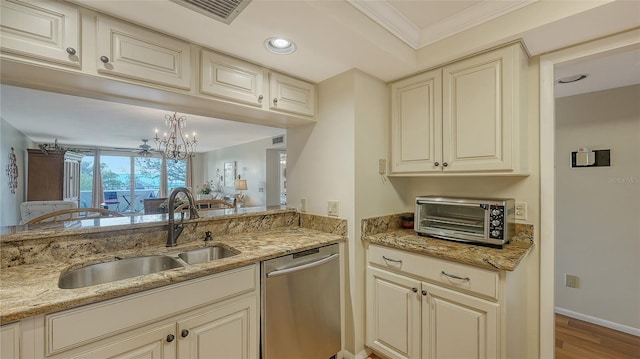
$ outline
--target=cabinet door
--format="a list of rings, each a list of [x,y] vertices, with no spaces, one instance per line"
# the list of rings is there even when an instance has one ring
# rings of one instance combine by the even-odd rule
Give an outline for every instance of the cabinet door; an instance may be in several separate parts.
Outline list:
[[[97,16],[97,46],[96,60],[98,72],[105,74],[120,76],[187,90],[191,88],[191,66],[190,45],[186,42],[157,33],[107,17]]]
[[[420,296],[419,292],[420,285],[419,281],[372,267],[367,268],[367,278],[366,315],[367,319],[366,338],[367,345],[373,349],[391,358],[420,358]]]
[[[80,198],[80,162],[73,160],[64,160],[64,175],[63,200],[76,202],[80,208],[79,200]]]
[[[457,171],[512,170],[512,124],[511,107],[513,88],[513,58],[512,49],[508,47],[461,61],[443,68],[443,166],[446,162],[445,171]]]
[[[259,354],[258,349],[259,336],[257,295],[251,295],[241,299],[233,299],[215,306],[213,310],[178,322],[178,333],[179,337],[178,352],[179,358],[204,359],[226,358],[247,359],[257,359]]]
[[[267,83],[265,80],[267,78],[266,71],[260,67],[240,60],[205,50],[202,50],[201,57],[201,69],[200,92],[206,94],[261,108],[267,101],[265,98],[268,92]]]
[[[28,177],[27,190],[27,201],[34,201],[62,200],[63,196],[64,166],[64,155],[60,154],[44,154],[39,150],[29,149],[28,154],[27,179]]]
[[[88,351],[73,357],[79,359],[97,359],[101,358],[120,359],[133,359],[138,358],[161,359],[176,359],[176,346],[175,325],[170,323],[141,333],[119,341],[112,342],[105,346]]]
[[[422,283],[423,296],[422,311],[422,358],[428,359],[449,358],[499,358],[498,335],[499,331],[498,304],[486,301],[475,297],[427,283]]]
[[[392,102],[391,135],[392,173],[423,172],[440,172],[442,168],[438,165],[442,162],[441,148],[442,130],[441,70],[435,70],[394,83],[391,87]]]
[[[76,67],[80,66],[79,58],[80,54],[79,12],[77,7],[58,1],[37,1],[26,2],[15,0],[3,0],[1,4],[1,12],[0,31],[2,51],[8,52],[40,60]]]
[[[5,359],[16,359],[20,358],[20,325],[21,324],[17,323],[10,324],[4,325],[0,328],[0,358]]]
[[[280,111],[312,117],[315,115],[315,85],[287,76],[273,72],[270,72],[270,96],[269,109],[276,111]]]

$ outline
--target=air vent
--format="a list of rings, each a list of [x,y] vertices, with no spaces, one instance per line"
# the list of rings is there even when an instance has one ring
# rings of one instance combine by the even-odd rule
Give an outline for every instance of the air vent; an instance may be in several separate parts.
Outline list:
[[[188,8],[199,13],[217,20],[226,24],[230,24],[251,1],[252,0],[170,0],[173,2]]]
[[[276,137],[274,137],[272,139],[272,145],[284,143],[284,135]]]

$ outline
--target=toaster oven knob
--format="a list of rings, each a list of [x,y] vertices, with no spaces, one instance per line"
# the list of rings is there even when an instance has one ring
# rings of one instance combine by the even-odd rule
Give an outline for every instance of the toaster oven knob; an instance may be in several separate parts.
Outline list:
[[[496,220],[494,220],[490,223],[494,226],[496,226],[500,225],[500,221]]]
[[[497,230],[493,230],[491,233],[492,237],[497,238],[499,237],[500,233],[501,232]]]
[[[500,211],[496,209],[493,209],[491,212],[492,215],[496,216],[500,214]]]

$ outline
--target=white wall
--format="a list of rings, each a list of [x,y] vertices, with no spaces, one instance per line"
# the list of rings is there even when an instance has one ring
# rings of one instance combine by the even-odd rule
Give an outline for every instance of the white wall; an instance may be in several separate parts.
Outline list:
[[[32,141],[16,129],[3,119],[0,119],[0,204],[0,226],[12,226],[17,224],[20,220],[20,204],[26,199],[25,164],[25,150],[34,145]],[[9,186],[9,178],[7,175],[6,170],[9,164],[9,155],[11,152],[13,146],[18,168],[18,186],[15,194],[11,193]]]
[[[237,169],[237,173],[242,179],[246,179],[248,190],[244,191],[245,197],[245,206],[262,206],[266,205],[266,157],[267,149],[276,148],[280,148],[284,149],[285,144],[272,145],[272,137],[213,151],[202,154],[202,177],[194,177],[194,193],[197,193],[197,186],[201,186],[205,181],[215,179],[216,170],[219,169],[222,174],[225,162],[236,161]],[[235,193],[235,189],[227,189],[225,193]]]
[[[556,99],[556,250],[555,307],[640,330],[640,101],[640,86],[631,86],[610,90]],[[611,167],[570,168],[570,153],[580,146],[611,150]],[[570,288],[563,286],[565,273],[579,276],[579,288]]]

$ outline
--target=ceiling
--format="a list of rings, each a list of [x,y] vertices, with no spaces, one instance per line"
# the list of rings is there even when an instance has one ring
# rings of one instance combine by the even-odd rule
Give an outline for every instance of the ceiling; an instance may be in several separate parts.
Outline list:
[[[346,71],[356,68],[386,82],[395,80],[505,42],[522,39],[531,55],[537,55],[594,38],[640,26],[640,1],[582,0],[569,2],[524,0],[253,0],[229,26],[167,0],[73,0],[83,6],[133,22],[312,82],[320,82]],[[37,142],[50,142],[57,137],[61,143],[89,143],[102,146],[136,148],[142,139],[151,137],[155,128],[163,124],[166,111],[86,99],[2,86],[2,117]],[[197,132],[200,141],[199,152],[224,147],[235,140],[243,142],[281,134],[284,130],[188,115],[189,127]],[[285,36],[296,43],[297,51],[289,56],[268,53],[262,44],[270,36]],[[618,68],[600,64],[609,71]]]

